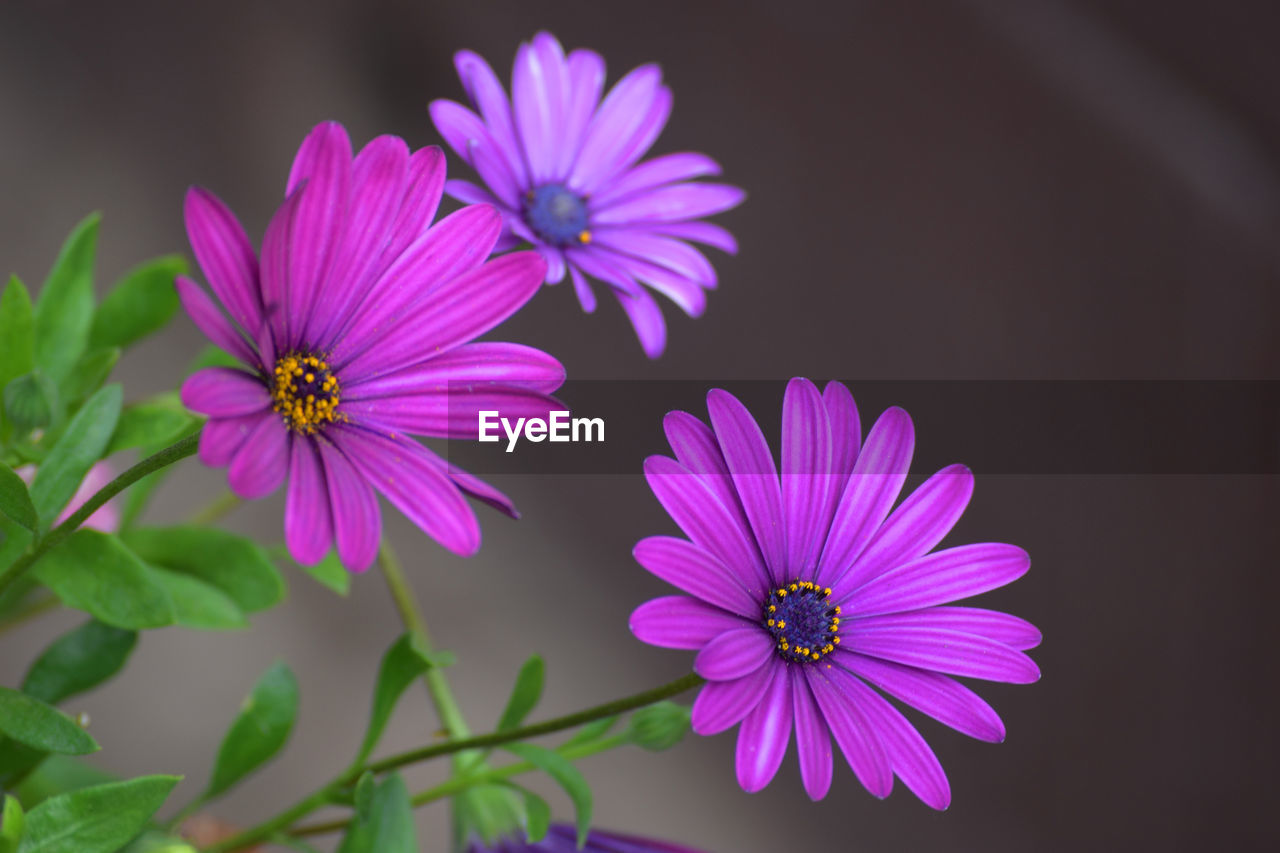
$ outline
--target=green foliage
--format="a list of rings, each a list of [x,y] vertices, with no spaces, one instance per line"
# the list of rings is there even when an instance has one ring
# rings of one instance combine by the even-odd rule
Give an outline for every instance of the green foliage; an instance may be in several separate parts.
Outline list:
[[[370,720],[355,762],[363,764],[374,749],[390,718],[396,704],[408,686],[430,667],[431,663],[415,645],[410,635],[404,634],[383,655],[375,686]]]
[[[70,407],[74,407],[103,385],[121,356],[121,350],[115,347],[88,350],[78,361],[73,370],[62,385],[62,400]]]
[[[181,778],[173,776],[150,776],[96,786],[54,796],[37,805],[27,816],[25,833],[18,853],[111,853],[118,850],[141,832]]]
[[[34,531],[38,524],[36,511],[25,483],[14,471],[0,462],[0,512],[29,531]]]
[[[376,780],[372,772],[366,770],[358,779],[354,788],[353,797],[353,806],[357,819],[368,821],[372,813],[372,802],[377,786]]]
[[[89,346],[94,347],[125,347],[163,327],[172,317],[180,305],[174,283],[176,276],[187,273],[187,264],[181,256],[171,255],[151,260],[129,271],[109,291],[94,315],[89,335]]]
[[[530,743],[508,743],[503,748],[547,774],[566,792],[574,806],[578,846],[582,847],[585,843],[592,819],[593,803],[590,787],[578,769],[559,753]]]
[[[412,814],[412,806],[407,788],[398,774],[392,774],[373,791],[365,814],[358,812],[338,849],[338,853],[418,853],[419,849]]]
[[[247,538],[216,528],[180,525],[181,526],[136,528],[121,534],[121,538],[138,557],[151,565],[198,580],[218,590],[241,611],[256,612],[273,606],[283,599],[285,592],[284,581],[264,548]]]
[[[14,379],[30,372],[34,367],[34,326],[33,311],[29,295],[23,283],[14,275],[0,295],[0,393]],[[0,409],[0,441],[8,438],[8,427],[4,413]]]
[[[280,546],[271,553],[304,572],[321,584],[344,598],[349,594],[351,575],[342,564],[335,550],[331,550],[322,560],[311,566],[301,564],[293,560],[284,546]]]
[[[21,435],[35,429],[43,429],[51,426],[60,419],[61,407],[59,394],[52,380],[40,370],[36,369],[12,379],[3,389],[3,406],[7,424],[12,427]]]
[[[455,847],[461,848],[473,837],[478,836],[488,845],[512,834],[527,822],[523,803],[517,791],[510,786],[499,784],[485,784],[470,787],[453,797]]]
[[[663,701],[636,711],[631,717],[627,731],[627,736],[632,743],[646,750],[653,751],[662,751],[678,744],[683,738],[690,726],[690,708],[670,701]]]
[[[166,592],[172,605],[175,623],[187,628],[202,630],[233,630],[247,627],[248,623],[243,611],[225,594],[217,588],[195,577],[153,566],[149,566],[152,578]]]
[[[537,704],[542,695],[545,668],[541,656],[533,655],[524,664],[519,672],[510,696],[497,725],[497,731],[506,731],[518,727]]]
[[[154,573],[114,536],[89,529],[79,529],[47,553],[34,565],[33,573],[69,606],[84,610],[106,624],[127,629],[157,628],[175,622],[174,607],[166,588],[157,580]]]
[[[559,750],[563,751],[567,748],[593,742],[601,738],[611,730],[618,720],[618,716],[611,716],[595,720],[580,727],[573,735],[560,745]]]
[[[244,366],[239,360],[217,346],[209,344],[203,348],[188,368],[188,375],[206,367],[222,366],[229,367],[240,367]]]
[[[111,385],[95,393],[74,416],[39,468],[31,488],[31,496],[42,525],[47,527],[72,497],[92,465],[100,459],[114,431],[121,407],[122,392],[119,385]]]
[[[94,301],[92,280],[95,249],[100,217],[95,212],[81,222],[67,239],[39,295],[34,312],[35,341],[34,345],[35,363],[61,387],[85,349],[94,310]]]
[[[531,844],[536,844],[546,837],[551,822],[551,809],[545,800],[534,792],[521,788],[526,815],[525,828],[526,840]]]
[[[0,687],[0,732],[22,745],[40,751],[71,755],[82,755],[97,751],[101,747],[75,721],[55,708],[27,694],[5,687]]]
[[[117,781],[117,778],[78,759],[55,754],[47,757],[11,790],[30,809],[47,799],[60,794]]]
[[[284,663],[275,663],[258,681],[246,699],[221,744],[210,781],[202,798],[210,799],[224,792],[276,755],[286,742],[294,724],[299,700],[298,684],[292,671]]]
[[[84,692],[105,681],[121,669],[136,644],[137,636],[134,631],[119,629],[94,620],[90,620],[60,637],[43,652],[29,668],[22,685],[23,692],[51,704],[56,704],[70,697]]]
[[[127,406],[122,411],[107,449],[104,455],[109,456],[120,451],[137,447],[165,446],[177,440],[189,430],[198,424],[198,420],[190,415],[181,404],[176,393],[168,393],[143,402]]]
[[[25,816],[22,808],[18,800],[12,796],[6,794],[3,804],[3,808],[0,812],[0,853],[16,853],[25,827]]]

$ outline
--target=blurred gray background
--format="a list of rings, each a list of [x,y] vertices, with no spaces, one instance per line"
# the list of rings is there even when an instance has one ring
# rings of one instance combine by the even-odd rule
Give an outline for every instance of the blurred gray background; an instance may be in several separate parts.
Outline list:
[[[723,283],[699,321],[670,312],[670,348],[658,363],[647,362],[611,299],[584,317],[567,287],[546,290],[496,335],[551,350],[577,379],[776,379],[778,402],[787,377],[862,379],[1276,378],[1280,193],[1279,7],[1272,2],[1162,3],[1121,0],[787,3],[747,0],[629,4],[522,2],[8,2],[0,5],[0,253],[5,267],[38,284],[69,227],[91,208],[104,210],[98,287],[144,257],[187,249],[180,212],[184,188],[198,182],[223,196],[256,239],[279,200],[294,149],[317,120],[340,119],[358,144],[389,131],[417,146],[439,142],[425,111],[432,97],[461,97],[450,54],[465,46],[485,54],[505,78],[517,43],[542,28],[607,56],[611,80],[643,61],[659,60],[677,97],[673,117],[654,151],[706,150],[751,197],[722,220],[742,241],[740,257],[714,257]],[[1012,540],[1032,552],[1031,574],[987,599],[1043,627],[1042,682],[1030,687],[981,686],[1009,727],[1004,745],[979,744],[927,720],[920,724],[951,778],[955,802],[935,815],[900,787],[885,803],[868,796],[843,765],[826,802],[808,803],[791,753],[773,786],[749,797],[733,781],[733,735],[690,739],[666,755],[622,751],[583,762],[596,791],[598,825],[662,835],[714,851],[1123,850],[1274,849],[1275,745],[1274,613],[1280,484],[1275,477],[993,476],[980,476],[974,502],[950,541]],[[388,511],[388,534],[403,553],[435,634],[461,661],[450,674],[474,727],[491,727],[521,660],[536,650],[550,663],[542,717],[615,697],[687,672],[692,655],[641,646],[626,629],[631,608],[665,589],[630,559],[635,540],[674,529],[639,477],[631,476],[493,478],[525,512],[518,524],[484,511],[485,547],[470,561],[452,557]],[[81,701],[105,750],[96,759],[119,773],[186,772],[175,802],[195,795],[244,692],[274,658],[295,665],[305,698],[288,752],[213,810],[242,825],[271,814],[345,765],[360,736],[379,654],[401,630],[378,577],[358,577],[346,601],[296,575],[287,602],[239,634],[199,635],[168,630],[146,634],[124,675]],[[173,386],[204,341],[183,317],[129,355],[118,371],[132,400]],[[220,491],[223,477],[190,461],[164,491],[152,518],[175,521]],[[0,683],[16,683],[32,655],[78,617],[61,613],[5,638]],[[438,728],[422,691],[411,690],[384,743],[388,750],[420,745]],[[228,523],[267,539],[280,537],[280,499],[240,508]],[[437,805],[419,816],[424,850],[444,850],[447,812]],[[918,442],[961,462],[966,449],[933,432]],[[430,768],[408,774],[413,789],[439,778]],[[544,785],[562,818],[569,803]]]

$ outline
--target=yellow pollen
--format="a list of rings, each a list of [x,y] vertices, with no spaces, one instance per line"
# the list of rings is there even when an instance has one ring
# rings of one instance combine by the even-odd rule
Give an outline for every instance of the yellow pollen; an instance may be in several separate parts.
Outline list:
[[[579,233],[578,238],[579,242],[585,245],[590,243],[592,239],[591,231],[587,230],[584,230]]]
[[[285,424],[296,432],[311,435],[328,423],[345,420],[337,410],[340,402],[339,385],[336,377],[328,373],[328,363],[312,354],[288,353],[278,359],[273,371],[273,381],[270,387],[274,411],[283,416]]]

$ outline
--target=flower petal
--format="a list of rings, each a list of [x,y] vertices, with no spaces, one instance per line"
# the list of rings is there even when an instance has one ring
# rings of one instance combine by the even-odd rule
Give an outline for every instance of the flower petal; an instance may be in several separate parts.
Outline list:
[[[592,231],[592,245],[608,248],[637,260],[661,267],[693,283],[713,289],[717,286],[717,276],[714,268],[703,254],[687,243],[646,230],[627,228],[609,228]]]
[[[704,549],[685,540],[666,536],[653,536],[640,541],[633,550],[634,558],[649,572],[699,599],[749,619],[759,617],[762,605],[761,600],[753,598],[741,583],[719,559]]]
[[[785,668],[777,673],[762,699],[745,718],[739,731],[736,749],[735,764],[738,781],[743,790],[750,793],[763,789],[774,777],[785,755],[793,723],[792,682]]]
[[[789,382],[784,398],[782,430],[782,468],[781,481],[787,550],[787,566],[792,577],[808,578],[813,576],[835,502],[834,477],[829,473],[831,465],[831,437],[825,406],[817,389],[808,379],[796,378]]]
[[[288,196],[269,221],[262,243],[260,278],[265,323],[270,332],[276,352],[287,352],[291,347],[292,310],[289,300],[291,295],[289,254],[298,211],[304,195],[308,192],[309,185],[303,184]],[[268,360],[260,342],[259,347],[264,353],[264,362]]]
[[[585,277],[574,263],[566,263],[574,286],[575,293],[585,313],[593,313],[597,307],[597,298]]]
[[[342,400],[341,413],[359,422],[375,422],[395,430],[432,437],[474,440],[478,438],[479,416],[481,412],[498,413],[509,419],[540,419],[554,429],[557,423],[566,430],[569,425],[567,414],[557,422],[552,421],[552,412],[566,412],[564,404],[552,397],[520,388],[499,386],[473,386],[453,385],[447,390]],[[489,420],[491,436],[502,434],[495,416]],[[360,394],[362,386],[357,386],[353,394]]]
[[[757,626],[736,628],[718,635],[707,643],[695,658],[694,671],[710,681],[729,681],[745,676],[773,659],[775,642],[764,630]]]
[[[869,656],[941,673],[1008,683],[1033,683],[1039,679],[1040,671],[1034,662],[1023,653],[986,638],[945,629],[874,624],[871,620],[852,620],[850,630],[845,634],[844,648]]]
[[[570,53],[567,59],[569,96],[565,106],[560,137],[562,143],[558,148],[554,176],[556,180],[563,181],[567,178],[581,149],[586,129],[599,104],[605,80],[605,63],[600,55],[590,50],[578,49]]]
[[[214,293],[236,322],[250,334],[258,329],[263,319],[263,309],[259,286],[259,274],[257,254],[236,217],[215,195],[199,187],[191,187],[185,197],[184,214],[188,235],[194,254]]]
[[[979,608],[955,606],[933,606],[924,609],[867,617],[865,621],[879,625],[905,625],[927,628],[939,628],[977,635],[1022,651],[1037,647],[1042,639],[1041,633],[1035,626],[1024,620],[1006,613]]]
[[[181,399],[184,405],[199,413],[215,417],[224,418],[249,415],[271,407],[271,398],[262,380],[256,376],[235,368],[223,367],[211,367],[200,369],[185,380],[181,390]]]
[[[200,433],[199,450],[198,456],[202,463],[211,467],[221,467],[229,465],[237,452],[260,422],[265,421],[279,421],[278,416],[269,409],[251,415],[227,418],[210,418]]]
[[[518,519],[520,515],[511,499],[501,491],[455,465],[447,464],[447,471],[449,478],[466,494],[480,501],[513,519]]]
[[[377,556],[382,534],[381,516],[376,495],[368,480],[360,474],[341,449],[327,441],[320,441],[319,448],[328,487],[328,499],[333,509],[333,520],[339,558],[350,571],[361,572],[367,569]]]
[[[892,789],[893,779],[892,767],[876,729],[856,701],[830,678],[829,671],[815,667],[807,667],[804,672],[815,699],[832,734],[857,778],[871,794],[882,799],[888,796]]]
[[[836,487],[836,498],[843,494],[849,476],[853,470],[860,451],[861,441],[861,425],[855,401],[847,386],[839,382],[831,381],[823,388],[823,399],[831,429],[832,451],[832,473],[837,476]]]
[[[634,69],[615,84],[603,101],[586,129],[583,143],[567,185],[581,195],[590,196],[611,176],[643,154],[643,150],[634,153],[630,160],[625,159],[632,154],[628,146],[646,124],[652,124],[653,113],[658,112],[663,124],[670,109],[670,93],[666,92],[666,104],[659,102],[659,91],[666,91],[661,85],[661,70],[656,64],[647,64]]]
[[[460,104],[449,100],[442,99],[431,102],[429,109],[432,120],[440,134],[461,159],[473,167],[487,186],[503,203],[512,208],[518,207],[520,190],[526,184],[518,175],[502,144],[497,141],[479,116]]]
[[[854,591],[842,586],[833,590],[831,598],[845,609],[848,616],[868,616],[920,609],[969,597],[1006,585],[1025,574],[1030,565],[1029,556],[1022,548],[1002,543],[978,543],[942,550],[919,558],[880,575]]]
[[[708,682],[701,690],[692,705],[691,727],[695,733],[705,736],[714,735],[726,730],[739,722],[756,707],[775,678],[785,678],[785,668],[780,665],[767,665],[759,668],[750,674],[737,680]]]
[[[709,222],[699,221],[688,221],[684,222],[672,222],[656,223],[646,226],[648,230],[676,238],[711,246],[732,255],[738,253],[738,243],[731,233],[722,227]]]
[[[734,517],[744,535],[750,537],[750,525],[737,492],[735,488],[722,452],[710,427],[693,415],[682,411],[671,411],[664,417],[663,426],[668,441],[679,462],[702,479],[704,483]]]
[[[464,50],[455,54],[455,66],[469,99],[477,108],[493,139],[520,185],[528,184],[527,170],[522,149],[515,133],[510,103],[502,84],[486,61],[472,51]]]
[[[686,649],[700,649],[713,638],[727,631],[743,627],[744,620],[713,606],[682,595],[656,598],[641,605],[631,614],[629,625],[635,637],[648,644],[667,648]]]
[[[727,210],[740,204],[745,197],[745,192],[736,186],[704,182],[687,182],[662,187],[645,192],[635,194],[593,214],[592,223],[597,226],[645,223],[678,222],[697,219]]]
[[[566,374],[562,364],[543,351],[519,344],[494,342],[479,342],[462,345],[429,360],[395,372],[348,386],[343,396],[358,399],[433,391],[462,390],[474,386],[500,385],[544,393],[552,393],[563,384]]]
[[[641,163],[623,173],[605,187],[591,199],[592,205],[600,209],[636,193],[646,191],[665,185],[699,177],[719,175],[721,171],[719,164],[705,154],[690,152],[680,152],[660,156]]]
[[[195,325],[216,345],[247,365],[256,365],[259,359],[250,346],[236,329],[223,315],[214,302],[195,282],[184,276],[176,276],[175,287],[186,312]]]
[[[291,432],[277,417],[263,418],[245,440],[232,459],[228,473],[228,483],[232,491],[241,498],[248,500],[264,497],[275,491],[285,480],[289,472]]]
[[[531,182],[536,185],[553,180],[558,159],[557,147],[564,142],[560,134],[567,100],[569,80],[562,47],[550,33],[539,32],[530,43],[521,44],[517,52],[512,75],[512,100],[515,122],[529,165]]]
[[[778,474],[772,453],[758,425],[747,409],[736,397],[720,389],[713,389],[708,393],[707,404],[712,425],[734,483],[773,581],[779,583],[787,580],[786,541]]]
[[[796,739],[801,775],[805,790],[811,800],[818,801],[824,798],[828,792],[832,781],[833,769],[831,734],[817,707],[807,680],[802,671],[792,667],[788,672],[791,684],[796,732]]]
[[[313,565],[323,559],[331,546],[333,538],[333,525],[330,503],[316,441],[309,437],[298,437],[293,442],[284,524],[286,544],[292,558],[303,565]]]

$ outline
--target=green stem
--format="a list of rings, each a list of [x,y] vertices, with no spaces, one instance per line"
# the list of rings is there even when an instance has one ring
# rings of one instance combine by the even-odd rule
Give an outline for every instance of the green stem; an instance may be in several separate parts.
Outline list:
[[[200,432],[184,438],[129,468],[93,495],[61,524],[55,527],[35,542],[29,551],[0,573],[0,594],[23,575],[48,551],[64,540],[105,503],[134,483],[146,476],[193,454],[197,451]]]
[[[191,515],[188,522],[195,525],[210,525],[218,521],[241,504],[242,500],[229,489],[218,497]]]
[[[700,676],[690,673],[665,685],[537,724],[451,741],[397,754],[367,765],[351,767],[330,783],[286,811],[230,839],[205,848],[205,853],[228,853],[262,841],[286,830],[300,818],[336,799],[345,788],[353,784],[365,772],[381,773],[437,757],[529,739],[575,727],[606,717],[619,715],[672,697],[704,683]]]
[[[415,808],[453,796],[471,787],[502,782],[512,777],[537,770],[536,766],[528,762],[518,762],[481,773],[463,777],[456,777],[446,782],[413,795],[410,802]],[[592,742],[571,746],[557,751],[566,759],[575,760],[619,747],[630,742],[626,734],[619,734]],[[306,837],[345,830],[350,825],[350,818],[330,821],[302,826],[288,832],[291,837]]]

